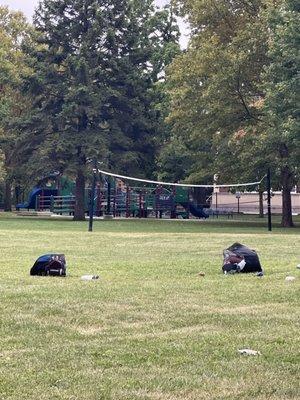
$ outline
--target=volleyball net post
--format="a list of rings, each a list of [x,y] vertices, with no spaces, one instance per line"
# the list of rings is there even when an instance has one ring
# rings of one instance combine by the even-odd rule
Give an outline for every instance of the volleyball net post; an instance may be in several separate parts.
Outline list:
[[[91,232],[93,231],[93,227],[94,209],[94,203],[96,191],[97,177],[97,162],[95,159],[93,162],[93,177],[91,194],[90,198],[89,213],[89,226],[88,231]]]

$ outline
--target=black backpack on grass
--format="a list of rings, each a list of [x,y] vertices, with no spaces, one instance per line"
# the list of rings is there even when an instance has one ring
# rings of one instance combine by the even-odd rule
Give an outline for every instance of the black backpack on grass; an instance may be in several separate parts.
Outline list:
[[[30,271],[30,275],[47,276],[66,276],[66,262],[64,254],[47,254],[38,258],[32,267]]]

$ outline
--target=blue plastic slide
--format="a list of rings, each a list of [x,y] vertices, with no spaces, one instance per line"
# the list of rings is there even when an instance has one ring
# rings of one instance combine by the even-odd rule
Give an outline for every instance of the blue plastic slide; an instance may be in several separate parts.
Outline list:
[[[42,194],[45,196],[49,196],[53,195],[53,196],[57,195],[57,190],[55,189],[43,189],[38,187],[34,187],[30,193],[27,202],[21,203],[16,206],[17,210],[22,209],[35,209],[36,207],[36,200],[37,196]]]
[[[33,188],[29,195],[28,200],[27,202],[21,203],[16,206],[17,209],[35,209],[36,205],[36,198],[42,191],[42,189],[40,188],[34,187],[36,188]]]

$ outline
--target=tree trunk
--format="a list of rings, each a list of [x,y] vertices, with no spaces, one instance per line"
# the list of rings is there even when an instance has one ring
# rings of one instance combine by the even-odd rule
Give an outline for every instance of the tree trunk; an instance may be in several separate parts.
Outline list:
[[[75,197],[76,195],[75,201],[74,220],[77,221],[84,221],[85,219],[85,178],[82,167],[79,167],[77,171],[76,183],[75,192]]]
[[[292,174],[288,166],[286,166],[281,169],[282,197],[282,218],[281,225],[284,227],[292,227],[294,226],[292,216],[292,212],[291,191],[293,186],[292,181]]]
[[[4,211],[7,212],[11,212],[12,210],[12,192],[11,194],[12,188],[12,184],[10,179],[6,179],[5,181],[5,185],[4,202]]]
[[[86,159],[85,155],[82,150],[82,146],[78,144],[77,149],[77,171],[75,191],[75,205],[74,216],[73,220],[78,221],[85,221],[85,177],[84,170],[86,163]],[[87,129],[88,122],[88,118],[84,110],[78,117],[78,133],[81,134]]]
[[[264,218],[264,211],[263,196],[263,192],[260,188],[259,191],[259,218]]]
[[[19,184],[18,183],[15,187],[15,197],[16,205],[20,203],[21,203],[21,188]]]

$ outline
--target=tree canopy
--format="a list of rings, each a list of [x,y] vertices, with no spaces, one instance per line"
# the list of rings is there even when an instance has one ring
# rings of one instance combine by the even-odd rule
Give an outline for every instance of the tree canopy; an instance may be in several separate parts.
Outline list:
[[[291,0],[284,0],[279,7],[270,6],[267,15],[268,25],[270,29],[268,55],[271,63],[265,68],[264,81],[265,98],[264,109],[268,123],[267,128],[267,137],[268,149],[276,163],[277,171],[283,193],[283,226],[292,226],[292,208],[290,192],[299,180],[300,154],[300,124],[299,119],[300,115],[299,106],[300,80],[299,82],[300,52],[299,46],[300,40],[300,29],[299,25],[300,11],[299,2]]]
[[[5,210],[11,210],[11,183],[24,173],[21,168],[23,154],[20,150],[25,144],[25,139],[22,135],[20,129],[16,128],[15,122],[23,118],[30,104],[30,99],[22,93],[21,87],[23,77],[30,75],[31,71],[28,62],[28,58],[23,49],[24,42],[30,39],[32,29],[22,14],[18,12],[11,11],[6,7],[1,6],[0,9],[0,151],[2,154],[2,173],[5,177]]]
[[[156,93],[154,86],[174,50],[178,34],[173,24],[170,25],[168,9],[156,13],[152,1],[124,0],[120,1],[108,0],[95,1],[89,0],[64,1],[53,0],[41,2],[34,19],[35,28],[39,34],[33,53],[35,74],[28,83],[31,93],[35,93],[34,108],[36,112],[34,116],[40,132],[42,146],[40,148],[59,168],[77,171],[77,198],[81,200],[78,208],[81,212],[78,218],[83,218],[84,179],[87,160],[95,157],[110,166],[129,173],[144,171],[148,176],[154,172],[155,141],[157,126],[157,115],[153,106]]]
[[[285,41],[291,52],[296,48],[296,39],[289,41],[281,31],[279,35],[281,42],[277,44],[277,54],[275,48],[271,15],[275,12],[284,19],[288,18],[286,14],[289,2],[269,2],[261,0],[250,2],[237,0],[231,1],[221,1],[184,0],[176,2],[180,12],[187,17],[191,27],[192,35],[189,48],[171,64],[168,75],[171,100],[170,112],[168,118],[172,130],[170,145],[177,140],[181,140],[192,160],[186,176],[189,181],[212,183],[215,172],[223,182],[233,177],[238,180],[262,178],[268,166],[273,169],[273,176],[277,176],[278,158],[274,157],[274,144],[278,157],[278,139],[285,142],[284,135],[272,121],[271,103],[272,91],[279,89],[279,85],[273,86],[277,79],[271,75],[275,72],[274,61],[277,56],[278,75],[283,74],[287,80],[286,84],[296,86],[286,73],[285,62],[289,63],[287,54],[283,54]],[[281,94],[292,107],[297,107],[296,96],[287,92]],[[293,182],[295,182],[295,170],[299,165],[299,159],[290,154],[288,158],[293,165]],[[291,123],[291,119],[279,114],[275,110],[276,118],[285,124]],[[290,215],[289,223],[283,221],[283,225],[291,225],[291,209],[283,207],[284,213]],[[283,188],[287,183],[282,173],[278,182]],[[293,141],[293,153],[297,152],[297,144],[292,133]],[[290,23],[289,28],[296,35],[296,28]],[[276,131],[277,142],[272,139],[272,132]],[[287,191],[290,198],[291,182]],[[293,18],[298,18],[294,9]],[[294,60],[293,69],[297,62],[294,56]],[[294,126],[293,132],[297,131]]]

